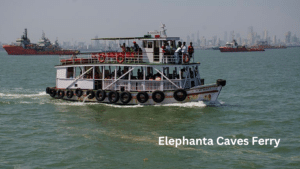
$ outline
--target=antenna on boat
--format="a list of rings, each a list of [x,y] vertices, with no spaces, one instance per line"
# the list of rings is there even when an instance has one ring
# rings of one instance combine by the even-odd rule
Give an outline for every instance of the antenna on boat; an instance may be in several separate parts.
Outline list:
[[[167,37],[166,31],[168,30],[164,28],[167,26],[164,26],[166,25],[161,22],[161,24],[162,32],[161,30],[162,36]]]
[[[42,39],[46,38],[45,37],[45,34],[43,30],[42,31]]]
[[[24,37],[24,39],[27,39],[27,28],[25,28]]]

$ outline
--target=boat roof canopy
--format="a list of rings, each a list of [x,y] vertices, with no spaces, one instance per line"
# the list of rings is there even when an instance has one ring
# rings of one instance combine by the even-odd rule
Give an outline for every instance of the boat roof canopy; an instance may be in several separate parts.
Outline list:
[[[142,40],[180,40],[180,38],[178,37],[164,37],[156,38],[148,37],[150,38],[142,37],[117,37],[113,38],[95,38],[90,40],[131,40],[135,39]]]

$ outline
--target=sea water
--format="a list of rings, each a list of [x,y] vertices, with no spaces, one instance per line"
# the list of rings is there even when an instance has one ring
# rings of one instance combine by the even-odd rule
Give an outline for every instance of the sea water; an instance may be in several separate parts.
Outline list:
[[[96,103],[70,102],[52,98],[44,92],[47,87],[55,86],[56,71],[54,67],[60,62],[58,56],[8,56],[5,51],[0,53],[0,168],[169,168],[300,168],[300,100],[300,74],[300,48],[266,50],[262,52],[234,53],[222,53],[218,51],[200,50],[195,50],[195,61],[201,63],[200,69],[201,77],[205,79],[206,84],[215,83],[217,79],[227,79],[227,84],[222,90],[218,100],[220,104],[212,105],[207,105],[202,102],[156,106],[120,106]],[[202,143],[197,145],[189,144],[176,146],[168,144],[170,139],[183,139],[201,139]],[[265,139],[280,139],[279,145],[275,147],[269,144],[260,145],[251,143],[254,137]],[[230,140],[244,140],[242,145],[228,141],[230,145],[220,145],[216,142],[219,137]],[[167,144],[159,145],[159,137],[167,138]],[[204,144],[203,139],[212,139],[213,145]],[[246,138],[249,145],[243,144]]]

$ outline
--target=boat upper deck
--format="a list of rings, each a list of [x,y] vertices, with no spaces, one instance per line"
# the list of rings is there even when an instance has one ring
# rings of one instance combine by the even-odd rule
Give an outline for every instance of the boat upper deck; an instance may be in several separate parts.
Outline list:
[[[83,53],[78,55],[66,56],[61,56],[59,66],[74,65],[99,64],[118,64],[121,66],[125,64],[136,65],[186,65],[194,62],[194,58],[193,56],[194,50],[191,44],[188,48],[185,43],[181,44],[179,37],[167,37],[165,26],[164,24],[161,25],[162,31],[150,31],[142,37],[125,37],[103,38],[96,38],[91,40],[104,40],[103,52],[87,53]],[[107,41],[118,41],[119,45],[116,43],[112,45],[114,49],[112,51],[110,44],[107,47],[106,42]],[[178,42],[176,46],[176,41]],[[107,48],[110,50],[108,52]]]
[[[176,65],[182,65],[195,64],[194,61],[194,57],[191,58],[192,61],[190,61],[190,56],[187,54],[182,54],[177,56],[179,57],[176,57],[172,54],[167,54],[163,53],[161,59],[157,60],[159,61],[149,62],[149,61],[148,57],[147,59],[147,54],[140,52],[141,53],[135,52],[101,52],[99,53],[84,54],[76,55],[71,55],[73,56],[68,55],[60,56],[60,61],[58,66],[82,65],[91,64],[117,64],[121,66],[128,65],[171,65],[169,66]],[[186,58],[188,58],[188,62],[187,60]]]

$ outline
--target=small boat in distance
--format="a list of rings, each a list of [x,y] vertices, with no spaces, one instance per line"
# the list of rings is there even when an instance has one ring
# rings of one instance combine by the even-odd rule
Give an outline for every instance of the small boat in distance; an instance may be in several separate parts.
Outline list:
[[[60,47],[57,40],[56,39],[55,43],[51,44],[51,42],[47,37],[46,39],[44,31],[42,37],[38,43],[38,44],[31,43],[29,38],[27,36],[27,30],[26,28],[23,36],[19,39],[16,40],[17,44],[13,45],[3,45],[3,47],[9,55],[68,55],[77,54],[80,52],[77,50],[65,50]]]
[[[247,48],[246,46],[239,46],[234,38],[233,41],[231,43],[227,42],[225,46],[219,47],[219,50],[222,52],[247,52],[262,51],[266,51],[262,48],[256,47]]]

